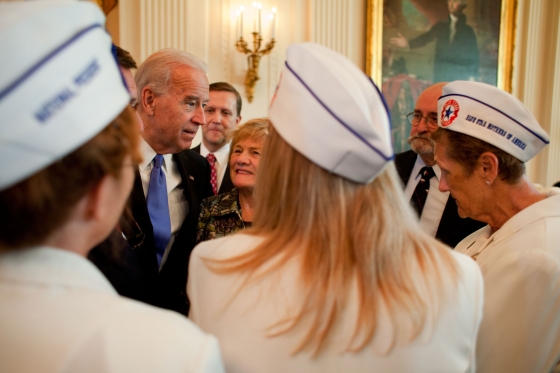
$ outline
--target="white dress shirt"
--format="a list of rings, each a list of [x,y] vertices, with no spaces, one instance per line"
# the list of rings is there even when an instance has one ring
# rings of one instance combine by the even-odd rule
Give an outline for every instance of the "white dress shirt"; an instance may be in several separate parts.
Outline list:
[[[458,20],[458,17],[454,16],[455,15],[450,14],[450,19],[451,17],[450,24],[450,38],[449,42],[452,44],[456,33],[456,24]]]
[[[474,257],[483,274],[485,286],[484,316],[479,332],[477,344],[477,372],[484,373],[506,372],[511,373],[550,373],[560,357],[560,188],[551,188],[540,192],[548,198],[531,205],[510,218],[502,227],[493,233],[488,225],[468,236],[456,246],[455,251]],[[560,366],[556,366],[555,372],[560,371]]]
[[[162,166],[163,171],[166,177],[166,183],[168,195],[168,202],[171,226],[171,237],[161,262],[160,269],[163,267],[176,236],[180,228],[188,213],[188,202],[184,197],[182,185],[182,180],[177,166],[173,160],[173,154],[166,154],[162,156],[164,160]],[[153,160],[157,153],[149,146],[144,139],[141,139],[141,150],[143,157],[143,161],[139,165],[139,170],[141,178],[145,198],[148,192],[151,172],[153,168]]]
[[[436,164],[432,166],[435,176],[430,179],[430,185],[428,195],[420,219],[420,226],[426,233],[433,237],[436,235],[441,219],[444,210],[449,197],[449,192],[440,192],[438,188],[440,177],[441,179],[441,171],[438,165]],[[413,193],[421,177],[419,173],[422,167],[425,167],[426,165],[420,156],[416,156],[416,161],[404,191],[405,197],[407,201],[410,201]]]
[[[70,251],[46,247],[39,247],[0,253],[0,372],[39,372],[52,373],[89,372],[130,372],[141,373],[156,372],[177,373],[184,372],[215,373],[224,372],[217,340],[201,330],[178,313],[161,309],[119,296],[103,274],[87,259]]]
[[[228,142],[221,148],[216,152],[212,153],[215,155],[216,159],[217,185],[218,192],[222,183],[229,160],[230,142]],[[203,142],[200,145],[200,152],[201,156],[206,157],[210,152],[205,146]]]

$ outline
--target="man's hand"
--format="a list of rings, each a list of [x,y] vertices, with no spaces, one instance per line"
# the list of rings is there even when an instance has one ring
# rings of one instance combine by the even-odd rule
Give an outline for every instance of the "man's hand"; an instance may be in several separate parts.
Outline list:
[[[407,39],[400,33],[398,33],[398,37],[392,37],[390,40],[390,44],[395,45],[401,48],[409,48],[409,44]]]

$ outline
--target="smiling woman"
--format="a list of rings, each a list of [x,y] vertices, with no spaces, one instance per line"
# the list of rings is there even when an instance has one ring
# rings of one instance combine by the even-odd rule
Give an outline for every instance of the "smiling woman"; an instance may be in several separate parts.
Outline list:
[[[225,236],[234,233],[251,225],[253,220],[254,202],[253,189],[256,181],[260,158],[265,139],[268,134],[269,120],[265,118],[257,118],[247,122],[233,132],[229,159],[230,177],[235,188],[229,192],[210,197],[203,201],[198,224],[197,243],[203,241]]]

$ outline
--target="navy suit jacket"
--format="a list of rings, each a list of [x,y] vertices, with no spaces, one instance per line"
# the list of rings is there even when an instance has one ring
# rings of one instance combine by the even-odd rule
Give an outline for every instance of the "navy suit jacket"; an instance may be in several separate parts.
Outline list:
[[[179,231],[176,236],[165,263],[160,272],[158,268],[153,230],[150,219],[139,173],[137,172],[132,192],[128,203],[134,221],[127,221],[132,226],[137,225],[143,233],[143,237],[140,243],[129,241],[137,256],[143,273],[149,283],[150,303],[157,306],[177,311],[187,315],[189,307],[186,291],[186,284],[188,273],[188,263],[191,252],[195,245],[198,218],[199,218],[201,201],[205,198],[213,195],[210,180],[210,169],[208,161],[192,150],[186,150],[173,155],[173,159],[177,164],[181,177],[184,196],[188,204],[188,213]]]
[[[453,248],[467,236],[486,225],[487,224],[467,218],[461,218],[458,214],[456,202],[450,195],[443,212],[435,238]],[[406,186],[418,155],[411,150],[397,154],[394,161],[399,175],[405,187]]]
[[[219,188],[218,193],[219,194],[225,193],[231,191],[234,187],[234,186],[230,177],[230,171],[229,162],[228,162],[223,179]],[[193,148],[191,149],[199,154],[200,154],[200,145],[197,146]]]

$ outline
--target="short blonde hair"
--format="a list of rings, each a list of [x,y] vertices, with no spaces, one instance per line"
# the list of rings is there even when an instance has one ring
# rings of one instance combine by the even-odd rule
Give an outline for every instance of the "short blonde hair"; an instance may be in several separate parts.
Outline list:
[[[268,135],[269,131],[270,122],[268,118],[264,117],[262,118],[258,118],[252,119],[239,126],[238,128],[231,133],[231,143],[229,157],[230,159],[233,152],[234,146],[240,141],[250,138],[255,141],[264,140],[267,135]]]

